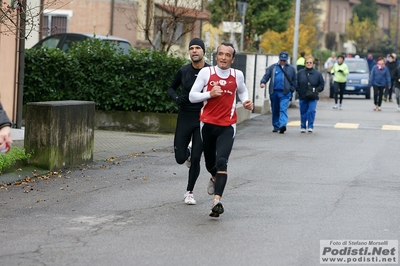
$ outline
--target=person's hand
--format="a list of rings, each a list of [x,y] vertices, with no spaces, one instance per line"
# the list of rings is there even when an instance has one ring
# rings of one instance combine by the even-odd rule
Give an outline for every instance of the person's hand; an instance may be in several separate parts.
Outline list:
[[[337,71],[341,73],[344,71],[340,69]]]
[[[181,96],[177,96],[175,99],[176,104],[180,106],[181,105],[184,103],[189,101],[187,97],[188,96],[179,95]]]
[[[221,86],[220,88],[218,81],[215,86],[211,89],[210,94],[211,98],[213,98],[221,96],[223,91],[222,92]]]
[[[262,82],[260,85],[261,88],[264,88],[265,86],[264,82],[263,84]]]
[[[0,129],[0,144],[3,144],[3,142],[7,142],[11,147],[12,140],[11,137],[11,128],[8,126],[6,126]]]
[[[252,101],[248,100],[247,100],[243,103],[243,107],[248,110],[253,110],[253,108],[254,106]]]

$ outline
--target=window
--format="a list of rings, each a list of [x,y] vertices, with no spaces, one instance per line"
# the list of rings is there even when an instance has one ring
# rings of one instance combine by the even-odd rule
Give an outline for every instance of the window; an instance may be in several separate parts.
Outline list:
[[[336,23],[337,25],[338,21],[338,9],[340,9],[336,6],[334,10],[334,23]]]
[[[347,10],[345,7],[343,10],[343,19],[342,32],[345,32],[346,28],[347,16]]]
[[[41,28],[43,35],[42,37],[44,38],[51,35],[58,33],[66,33],[68,30],[68,21],[71,16],[72,18],[72,11],[64,10],[45,10],[44,12],[43,19],[43,23]]]
[[[379,26],[380,28],[384,28],[384,14],[383,13],[379,13]]]

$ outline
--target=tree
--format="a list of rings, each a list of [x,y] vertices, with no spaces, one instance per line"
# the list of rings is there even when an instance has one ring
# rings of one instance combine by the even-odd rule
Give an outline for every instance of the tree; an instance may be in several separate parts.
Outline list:
[[[131,5],[133,12],[126,10],[121,10],[128,18],[131,24],[138,31],[144,34],[144,38],[154,50],[164,51],[169,52],[174,45],[179,45],[183,37],[199,28],[198,21],[201,20],[207,20],[208,16],[200,10],[201,8],[196,1],[189,1],[180,3],[176,0],[165,0],[154,4],[153,1],[147,0],[146,3],[146,8],[139,6],[139,10],[146,10],[145,18],[141,17],[144,15],[137,11],[137,5],[136,1],[124,0]]]
[[[292,16],[292,10],[293,0],[247,0],[248,6],[245,16],[245,35],[246,41],[244,49],[245,50],[255,42],[256,36],[260,36],[270,29],[277,32],[284,32],[287,28],[287,22]],[[214,0],[208,2],[207,7],[211,14],[210,21],[213,26],[216,27],[223,21],[229,21],[233,22],[241,20],[240,18],[235,0]]]
[[[359,20],[358,16],[355,12],[352,19],[346,25],[346,33],[344,36],[345,41],[352,41],[356,49],[357,53],[367,52],[369,48],[373,46],[375,42],[376,36],[378,32],[378,28],[376,25],[376,23],[369,19],[365,19],[362,21]]]
[[[353,17],[354,19],[354,14],[357,14],[359,21],[361,22],[367,19],[376,24],[378,20],[378,14],[377,12],[379,8],[376,2],[376,0],[360,0],[360,3],[355,5],[353,8]]]
[[[292,53],[293,46],[294,40],[294,17],[289,22],[289,26],[286,31],[281,33],[271,30],[262,35],[262,41],[260,45],[263,51],[263,52],[277,54],[282,51],[286,51]],[[310,11],[304,15],[302,21],[299,26],[298,49],[300,51],[305,51],[307,55],[311,54],[313,50],[317,47],[318,43],[317,27],[311,27],[308,25],[315,25],[317,19],[313,12]]]
[[[44,0],[42,5],[36,6],[30,2],[32,4],[25,4],[28,2],[25,0],[12,0],[10,4],[6,2],[2,2],[0,12],[0,34],[10,35],[14,35],[18,38],[26,38],[34,31],[39,31],[40,18],[43,14],[43,10],[52,6],[57,2],[60,2],[60,0]]]

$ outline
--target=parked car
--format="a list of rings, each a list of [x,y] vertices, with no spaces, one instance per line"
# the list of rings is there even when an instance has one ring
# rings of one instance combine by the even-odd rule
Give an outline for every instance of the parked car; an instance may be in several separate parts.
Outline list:
[[[72,47],[72,43],[81,42],[87,39],[94,39],[94,38],[106,41],[114,42],[118,43],[119,46],[122,50],[124,54],[127,54],[131,45],[129,41],[125,39],[118,37],[113,36],[99,35],[76,33],[58,33],[60,34],[51,35],[40,41],[31,48],[33,49],[43,47],[58,48],[66,52]]]
[[[345,86],[344,94],[351,95],[365,95],[365,99],[370,99],[371,95],[371,87],[368,85],[369,83],[370,74],[368,64],[366,59],[362,58],[346,58],[343,62],[347,64],[349,70],[349,74],[347,77],[346,88]],[[330,98],[334,98],[334,92],[333,79],[331,79],[330,88]]]

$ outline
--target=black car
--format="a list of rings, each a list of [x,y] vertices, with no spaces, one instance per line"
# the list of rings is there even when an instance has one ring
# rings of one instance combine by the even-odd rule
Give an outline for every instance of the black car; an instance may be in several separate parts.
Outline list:
[[[125,39],[118,37],[112,36],[88,34],[76,33],[58,33],[60,34],[51,35],[40,41],[31,48],[33,49],[43,47],[58,48],[65,52],[68,52],[72,45],[72,43],[81,42],[87,39],[94,39],[94,38],[106,41],[114,42],[118,43],[119,46],[122,50],[124,54],[127,54],[131,45],[129,41]]]

